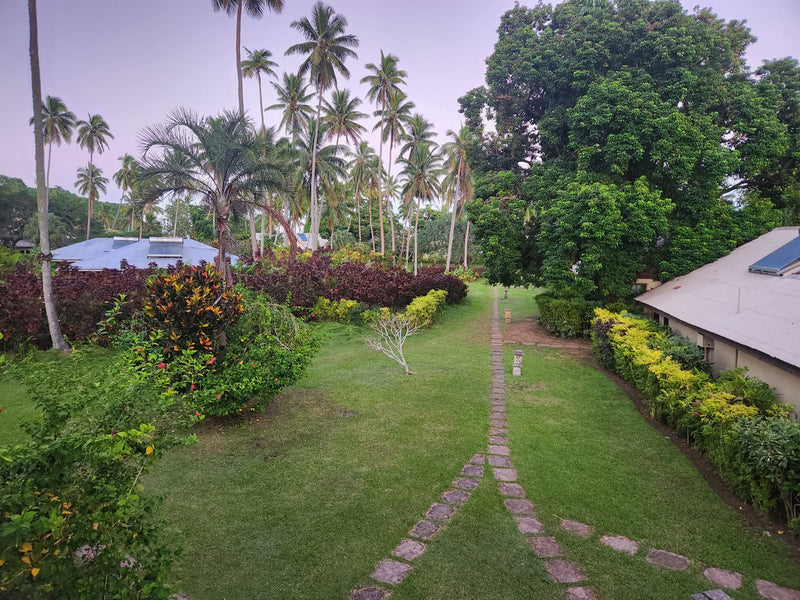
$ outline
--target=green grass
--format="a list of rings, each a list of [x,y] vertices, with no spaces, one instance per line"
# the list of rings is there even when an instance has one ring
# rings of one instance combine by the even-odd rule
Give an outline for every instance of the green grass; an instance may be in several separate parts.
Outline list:
[[[466,461],[485,444],[489,384],[488,359],[489,289],[479,286],[462,305],[449,309],[438,326],[409,339],[405,352],[414,375],[406,376],[399,365],[364,346],[361,331],[337,328],[311,366],[306,377],[274,402],[263,421],[202,432],[199,445],[169,455],[147,481],[151,490],[166,493],[165,509],[170,521],[184,530],[187,552],[176,573],[186,591],[194,600],[232,598],[343,598],[360,583],[366,583],[377,562],[386,556],[451,482]]]
[[[588,542],[562,531],[556,535],[582,565],[600,597],[619,599],[659,598],[668,599],[684,597],[712,586],[699,580],[700,565],[725,568],[743,573],[746,583],[742,591],[730,594],[735,598],[757,598],[753,583],[758,577],[797,589],[800,585],[798,558],[782,541],[748,529],[739,515],[712,492],[695,468],[669,441],[647,423],[615,384],[587,363],[563,357],[557,351],[526,346],[522,378],[507,378],[507,388],[510,440],[521,480],[550,532],[558,529],[559,518],[570,518],[595,526],[595,535]],[[675,573],[653,568],[643,558],[652,547],[686,555],[695,562],[689,573]],[[643,549],[633,558],[602,547],[597,540],[604,534],[619,534],[639,541]],[[511,363],[514,346],[505,350],[506,363]]]
[[[0,373],[0,407],[4,408],[0,414],[0,446],[8,445],[21,444],[26,440],[27,434],[19,427],[26,421],[36,418],[38,412],[23,384],[13,378],[7,373]]]

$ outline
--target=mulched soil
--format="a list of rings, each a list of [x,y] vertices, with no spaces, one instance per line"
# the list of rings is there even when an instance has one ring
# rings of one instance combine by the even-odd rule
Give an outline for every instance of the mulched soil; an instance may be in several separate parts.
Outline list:
[[[591,342],[587,340],[565,339],[552,336],[541,327],[535,317],[513,320],[510,324],[503,323],[503,335],[505,343],[527,345],[558,349],[562,355],[582,361],[603,372],[620,387],[648,423],[673,443],[698,470],[713,491],[727,504],[742,515],[749,527],[759,534],[780,536],[793,548],[796,558],[800,559],[800,539],[789,534],[778,534],[778,530],[785,531],[785,526],[777,521],[759,514],[753,507],[736,496],[718,474],[715,468],[708,459],[684,439],[678,437],[673,430],[651,417],[649,410],[641,393],[627,382],[602,368],[592,353]]]

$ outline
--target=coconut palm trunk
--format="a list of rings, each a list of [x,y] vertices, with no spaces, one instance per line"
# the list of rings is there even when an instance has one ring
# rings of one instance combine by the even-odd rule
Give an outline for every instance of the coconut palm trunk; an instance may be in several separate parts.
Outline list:
[[[418,197],[416,207],[415,223],[414,234],[414,275],[416,276],[418,273],[418,225],[421,202],[421,198]]]
[[[44,140],[42,126],[42,110],[41,83],[38,44],[38,29],[36,0],[28,0],[30,35],[30,52],[35,146],[35,163],[37,186],[37,199],[38,219],[42,260],[42,291],[52,348],[67,352],[69,347],[62,334],[56,311],[52,285],[51,260],[49,230],[49,207],[44,168]]]
[[[464,249],[463,264],[464,268],[468,268],[468,263],[467,265],[468,257],[468,246],[470,231],[470,221],[467,219],[466,230],[464,245]]]
[[[454,236],[456,217],[456,208],[458,206],[454,198],[452,206],[450,228],[449,233],[447,254],[446,261],[446,267],[445,271],[449,272],[450,268],[452,253],[453,238]]]

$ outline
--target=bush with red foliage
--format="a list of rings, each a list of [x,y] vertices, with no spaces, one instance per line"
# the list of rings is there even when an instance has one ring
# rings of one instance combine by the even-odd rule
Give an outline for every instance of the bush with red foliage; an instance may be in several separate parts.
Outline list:
[[[125,294],[126,302],[119,317],[124,319],[141,308],[145,281],[151,270],[139,270],[124,264],[120,270],[104,270],[96,272],[80,271],[63,263],[53,278],[53,289],[57,311],[63,334],[71,341],[83,340],[96,331],[98,324],[112,304],[113,300],[121,294]],[[27,264],[20,264],[0,282],[0,329],[6,349],[16,349],[21,343],[29,343],[40,348],[50,347],[50,341],[43,301],[40,276]]]
[[[402,308],[416,297],[426,295],[431,289],[443,289],[448,291],[448,303],[453,304],[459,302],[466,296],[467,286],[457,277],[445,274],[443,268],[423,268],[418,276],[414,276],[399,266],[386,267],[382,265],[353,261],[333,265],[328,251],[319,251],[304,260],[295,261],[285,255],[268,255],[263,261],[249,266],[239,274],[239,280],[249,288],[262,291],[279,303],[287,302],[294,308],[311,309],[320,297],[334,301],[349,299],[374,307]]]

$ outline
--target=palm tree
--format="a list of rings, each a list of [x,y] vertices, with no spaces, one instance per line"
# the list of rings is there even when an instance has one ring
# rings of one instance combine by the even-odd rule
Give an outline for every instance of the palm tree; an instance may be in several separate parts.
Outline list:
[[[367,129],[356,121],[368,116],[357,109],[362,102],[359,97],[351,97],[349,89],[344,90],[334,90],[330,102],[324,99],[325,114],[322,121],[328,126],[327,137],[336,136],[336,145],[339,146],[339,137],[344,136],[345,140],[355,145]]]
[[[370,101],[380,104],[380,120],[376,128],[381,127],[382,136],[379,148],[379,158],[380,168],[383,169],[382,155],[385,112],[390,95],[400,91],[398,86],[405,83],[406,72],[397,68],[398,58],[391,54],[385,54],[381,49],[381,60],[379,65],[369,63],[364,67],[373,74],[362,77],[361,83],[369,84],[367,95]],[[381,240],[381,253],[385,252],[384,230],[382,213],[383,197],[379,186],[378,193],[379,197]]]
[[[241,45],[241,23],[243,7],[250,16],[254,18],[260,18],[263,14],[265,8],[280,13],[283,7],[283,0],[212,0],[214,9],[216,11],[224,10],[229,16],[236,13],[236,68],[238,88],[238,92],[239,114],[244,115],[243,83],[242,76]]]
[[[300,185],[307,191],[309,199],[315,195],[315,188],[320,188],[320,181],[325,180],[331,181],[344,176],[346,163],[344,159],[339,156],[340,148],[334,145],[326,145],[322,142],[327,136],[327,127],[324,123],[317,126],[313,118],[307,131],[295,141],[295,157]],[[310,234],[313,247],[315,240],[313,230]],[[319,135],[313,135],[318,131]]]
[[[263,134],[265,130],[264,112],[263,103],[261,79],[261,74],[264,73],[268,75],[277,76],[272,67],[277,66],[277,63],[269,59],[271,53],[267,50],[257,50],[254,52],[246,48],[248,55],[248,60],[242,61],[242,74],[247,77],[256,76],[258,82],[259,96],[259,111],[261,122],[261,133]],[[252,258],[255,260],[258,254],[258,249],[256,235],[256,219],[253,205],[249,205],[248,210]],[[265,225],[264,211],[262,211],[262,243],[263,241]],[[268,201],[265,197],[264,202]]]
[[[53,143],[60,146],[62,141],[70,143],[73,130],[75,129],[76,123],[76,116],[70,111],[69,111],[63,101],[57,97],[47,96],[42,106],[43,126],[44,143],[48,145],[47,167],[46,178],[46,187],[49,188],[49,179],[52,149]],[[34,122],[33,116],[30,121],[31,126]]]
[[[37,205],[39,232],[39,242],[42,258],[42,291],[49,331],[53,348],[66,352],[69,348],[62,334],[56,310],[52,286],[49,217],[49,206],[44,168],[44,124],[42,110],[41,83],[38,44],[38,29],[36,0],[28,0],[29,26],[29,50],[31,69],[34,138],[35,146],[35,165],[37,185]]]
[[[90,162],[86,167],[77,169],[77,178],[75,185],[79,193],[89,196],[89,205],[91,206],[94,198],[99,196],[99,192],[105,193],[107,188],[108,179],[102,176],[102,170],[98,168]],[[90,227],[91,221],[88,222]]]
[[[142,134],[143,162],[142,177],[157,177],[159,182],[155,194],[189,191],[200,195],[210,207],[215,217],[218,237],[217,268],[228,285],[233,284],[226,258],[228,221],[234,201],[256,202],[252,199],[267,189],[276,189],[283,185],[286,174],[283,166],[273,160],[273,153],[265,150],[264,137],[257,134],[250,121],[239,113],[227,111],[216,117],[201,117],[188,109],[175,109],[165,123],[147,128]],[[260,205],[284,225],[283,217],[266,204]],[[182,161],[169,157],[175,154],[181,155]]]
[[[129,191],[133,189],[140,166],[134,157],[126,153],[124,156],[118,158],[122,163],[121,167],[113,176],[113,180],[118,187],[123,191],[123,198],[127,195],[130,201],[131,197]],[[111,228],[115,230],[122,203],[122,199],[118,205],[118,209]]]
[[[377,158],[373,149],[369,146],[368,142],[361,141],[358,146],[352,160],[349,165],[350,178],[353,184],[354,190],[354,200],[357,214],[358,230],[358,241],[362,243],[360,205],[361,207],[361,193],[368,182],[371,175],[372,164]]]
[[[407,101],[407,96],[400,90],[395,90],[389,97],[383,117],[383,127],[381,131],[381,140],[389,142],[389,152],[387,168],[387,176],[391,178],[392,156],[393,147],[406,137],[405,125],[409,120],[409,113],[414,107],[413,102]],[[392,253],[395,254],[395,243],[394,220],[390,220],[392,240]]]
[[[414,238],[414,274],[418,274],[418,248],[417,239],[420,205],[422,200],[430,202],[441,194],[441,187],[439,179],[441,164],[441,157],[432,149],[431,145],[422,143],[418,145],[403,162],[404,168],[402,174],[407,180],[402,192],[407,202],[416,199]]]
[[[451,219],[446,262],[446,272],[450,269],[453,239],[457,212],[463,211],[466,203],[473,195],[472,173],[467,158],[468,147],[472,142],[472,134],[468,126],[462,126],[458,133],[448,129],[447,134],[452,139],[444,145],[443,150],[446,157],[446,163],[448,171],[446,181],[452,185],[455,194],[451,208]],[[466,268],[467,254],[467,247],[469,232],[469,221],[467,227],[464,252],[464,265]]]
[[[317,93],[316,125],[314,129],[313,149],[317,148],[323,93],[337,84],[336,72],[349,79],[349,71],[343,62],[349,57],[357,58],[357,54],[351,49],[358,47],[359,41],[354,35],[343,33],[348,23],[344,17],[335,13],[331,7],[319,2],[313,6],[312,13],[313,24],[307,17],[291,22],[291,27],[299,31],[307,41],[288,47],[286,54],[303,54],[308,55],[299,68],[299,76],[308,73]],[[312,155],[311,220],[312,251],[317,249],[319,229],[319,210],[316,186],[316,152]]]
[[[246,48],[245,49],[249,57],[241,64],[243,76],[250,78],[255,76],[258,82],[259,96],[259,103],[261,119],[261,131],[265,130],[261,74],[277,77],[277,73],[272,69],[278,65],[275,61],[269,60],[272,55],[270,51],[265,49],[252,51]]]
[[[275,82],[271,82],[278,95],[278,103],[268,106],[266,110],[279,109],[283,111],[279,126],[295,139],[299,133],[307,127],[308,121],[314,113],[313,108],[307,103],[313,95],[305,92],[310,84],[304,84],[303,78],[295,74],[283,73],[283,86]]]
[[[108,138],[115,138],[110,132],[109,126],[101,115],[90,115],[88,121],[77,121],[77,128],[78,133],[77,140],[78,144],[83,148],[88,149],[90,154],[89,163],[91,166],[93,162],[93,155],[95,151],[100,155],[108,146]],[[93,215],[93,206],[94,196],[90,193],[88,199],[87,236],[88,241],[90,234],[91,222]]]

